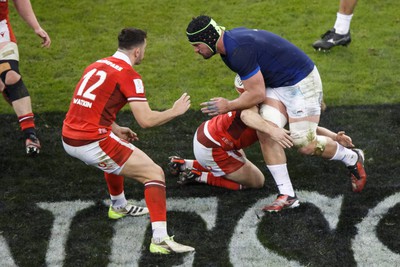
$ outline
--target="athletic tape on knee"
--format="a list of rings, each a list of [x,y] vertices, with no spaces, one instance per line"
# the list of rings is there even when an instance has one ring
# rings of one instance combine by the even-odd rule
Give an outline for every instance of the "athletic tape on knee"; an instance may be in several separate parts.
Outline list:
[[[6,85],[6,87],[4,90],[4,92],[10,101],[12,102],[27,96],[29,96],[29,93],[24,83],[23,82],[21,78],[17,83],[10,85]]]
[[[314,150],[314,155],[320,156],[324,151],[327,143],[327,138],[325,136],[321,136],[319,134],[316,138],[317,144],[316,142],[316,146]]]
[[[283,128],[287,123],[287,119],[285,115],[283,114],[277,109],[271,106],[264,104],[262,104],[259,112],[261,116],[263,119],[271,122],[278,126],[279,128]]]
[[[296,147],[300,148],[305,147],[316,139],[316,131],[318,124],[313,122],[307,121],[298,121],[300,122],[296,122],[290,123],[289,128],[290,128],[291,136],[293,139],[293,143]]]

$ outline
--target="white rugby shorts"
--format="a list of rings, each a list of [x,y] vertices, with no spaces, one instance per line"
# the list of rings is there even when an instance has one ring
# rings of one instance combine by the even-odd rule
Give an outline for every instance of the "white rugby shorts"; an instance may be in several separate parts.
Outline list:
[[[292,86],[273,88],[266,88],[266,92],[267,104],[262,104],[260,110],[260,115],[266,120],[273,122],[279,127],[283,127],[289,122],[295,121],[297,122],[306,121],[311,117],[319,117],[321,113],[321,106],[323,94],[322,88],[322,84],[319,73],[315,66],[313,70],[306,78]]]
[[[121,171],[130,155],[131,155],[135,148],[134,145],[118,137],[112,132],[109,136],[103,139],[86,145],[76,147],[66,144],[63,140],[63,145],[66,152],[71,156],[79,159],[88,165],[93,166],[102,170],[108,173],[112,173],[118,175]]]
[[[193,139],[193,151],[196,159],[200,165],[207,169],[211,172],[216,176],[220,177],[234,172],[241,168],[245,164],[246,160],[244,156],[240,152],[236,150],[226,151],[219,147],[207,147],[202,144],[198,141],[197,134],[197,130]]]

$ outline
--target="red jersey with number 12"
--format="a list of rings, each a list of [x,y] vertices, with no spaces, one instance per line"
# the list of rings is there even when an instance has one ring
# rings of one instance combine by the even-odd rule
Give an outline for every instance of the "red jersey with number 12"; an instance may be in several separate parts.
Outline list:
[[[77,85],[71,102],[69,110],[64,121],[62,135],[68,138],[78,140],[98,140],[108,136],[111,130],[111,125],[115,121],[117,112],[128,102],[137,101],[147,101],[145,94],[144,86],[140,76],[125,59],[122,53],[117,52],[114,56],[99,60],[87,67],[84,72],[83,76]]]

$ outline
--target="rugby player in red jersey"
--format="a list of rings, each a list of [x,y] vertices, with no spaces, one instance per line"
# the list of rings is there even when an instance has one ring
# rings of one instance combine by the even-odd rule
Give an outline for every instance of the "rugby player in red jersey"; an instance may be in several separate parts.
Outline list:
[[[10,24],[8,0],[1,0],[0,3],[0,90],[7,102],[11,104],[18,118],[19,123],[24,135],[26,153],[30,156],[34,156],[38,154],[41,148],[41,145],[36,132],[34,120],[34,115],[32,111],[31,98],[27,89],[22,79],[19,69],[19,53],[16,38]],[[16,10],[21,17],[35,32],[43,41],[42,44],[43,47],[49,47],[51,43],[49,35],[41,27],[37,20],[31,4],[29,0],[13,0]]]
[[[167,234],[166,209],[166,194],[165,179],[163,171],[152,159],[141,150],[129,142],[139,139],[130,128],[120,126],[115,122],[117,113],[124,105],[128,103],[135,119],[142,128],[146,128],[161,125],[186,112],[190,106],[190,96],[185,93],[177,100],[171,108],[161,112],[152,110],[147,102],[144,84],[141,77],[131,66],[139,65],[144,57],[146,45],[147,35],[145,31],[134,28],[124,28],[118,36],[118,49],[113,56],[98,60],[87,67],[76,87],[71,101],[69,110],[63,123],[62,136],[64,148],[68,154],[104,171],[112,202],[108,214],[110,218],[117,219],[127,215],[134,216],[149,213],[153,232],[150,247],[150,252],[164,254],[194,251],[193,247],[183,245],[176,242]],[[125,176],[144,184],[144,192],[147,208],[137,207],[125,199],[123,183]]]

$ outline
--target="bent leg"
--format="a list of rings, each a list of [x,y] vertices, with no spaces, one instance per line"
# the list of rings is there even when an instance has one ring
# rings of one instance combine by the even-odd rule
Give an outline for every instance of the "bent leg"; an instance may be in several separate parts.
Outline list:
[[[264,186],[265,178],[263,174],[259,169],[259,168],[252,163],[252,162],[247,159],[244,165],[239,169],[231,173],[225,175],[227,176],[224,176],[228,179],[238,183],[246,187],[247,188],[261,188]]]

